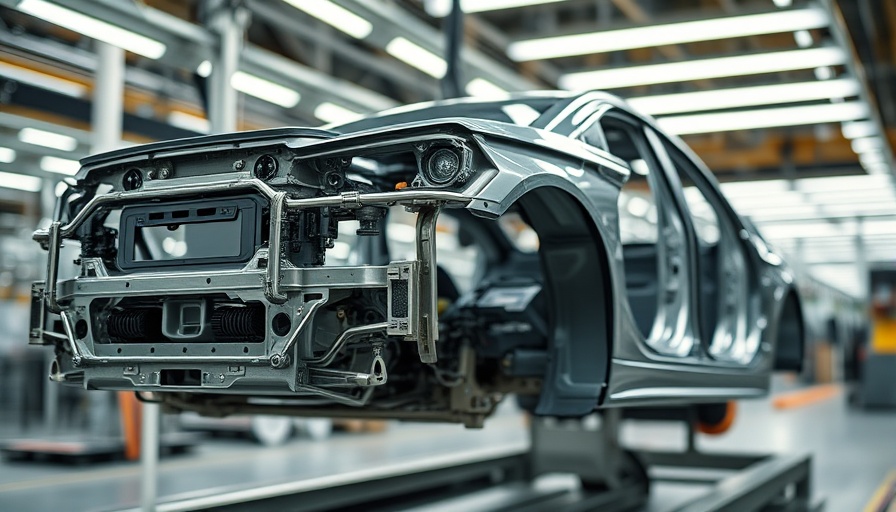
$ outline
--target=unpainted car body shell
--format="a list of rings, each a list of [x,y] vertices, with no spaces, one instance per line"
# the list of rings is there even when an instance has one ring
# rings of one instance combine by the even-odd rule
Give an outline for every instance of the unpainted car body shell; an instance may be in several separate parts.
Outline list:
[[[290,128],[156,143],[107,153],[85,159],[77,180],[90,180],[107,166],[136,165],[147,161],[278,143],[295,150],[298,158],[327,156],[350,148],[367,149],[400,140],[441,133],[463,134],[490,163],[452,193],[466,202],[464,208],[477,217],[495,220],[516,204],[537,213],[539,234],[553,328],[548,349],[550,363],[545,374],[536,413],[555,415],[583,415],[597,407],[636,406],[714,402],[766,394],[771,371],[776,367],[776,348],[785,342],[793,360],[802,356],[802,340],[778,340],[785,303],[798,300],[788,268],[751,227],[745,225],[726,202],[721,206],[726,226],[733,226],[755,280],[748,289],[751,304],[757,305],[748,333],[759,340],[757,353],[747,364],[737,364],[712,358],[697,332],[697,298],[693,292],[684,297],[690,312],[681,335],[694,337],[696,348],[682,358],[658,354],[647,343],[636,325],[626,294],[625,267],[619,231],[619,194],[631,171],[626,163],[605,150],[576,139],[581,132],[613,110],[640,122],[650,138],[665,137],[653,121],[632,111],[622,100],[605,93],[541,95],[557,102],[529,127],[494,120],[426,115],[427,107],[371,117],[353,125],[320,130]],[[711,174],[683,142],[673,136],[666,139],[693,162],[713,188]],[[146,187],[146,194],[167,184],[157,180]],[[444,110],[463,101],[433,104]],[[681,193],[671,190],[669,197],[682,203]],[[247,179],[246,173],[237,173],[232,183]],[[103,387],[103,379],[97,374],[97,387]],[[118,191],[120,198],[134,193]],[[71,290],[72,282],[59,288]]]

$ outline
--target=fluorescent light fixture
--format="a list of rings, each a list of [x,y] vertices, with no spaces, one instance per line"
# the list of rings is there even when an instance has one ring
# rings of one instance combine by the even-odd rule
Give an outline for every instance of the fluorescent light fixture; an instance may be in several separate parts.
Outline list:
[[[801,48],[806,48],[811,47],[814,43],[814,38],[808,30],[799,30],[794,33],[794,39],[797,45]]]
[[[886,201],[872,201],[856,202],[840,204],[825,204],[821,206],[826,213],[837,214],[876,213],[891,212],[896,214],[896,203],[891,199]]]
[[[45,171],[59,174],[70,175],[75,175],[80,168],[80,164],[77,160],[73,160],[49,156],[45,156],[40,159],[40,168]]]
[[[871,136],[877,134],[877,128],[872,121],[854,121],[856,122],[843,123],[841,129],[843,136],[848,139],[852,139]]]
[[[776,239],[781,239],[823,237],[828,237],[848,235],[854,234],[854,230],[844,230],[842,225],[828,222],[821,222],[815,223],[802,222],[798,223],[770,225],[766,225],[760,228],[762,232],[767,238]]]
[[[526,61],[603,53],[667,45],[734,38],[828,27],[830,21],[827,13],[821,8],[802,9],[673,23],[585,33],[517,41],[510,44],[507,50],[508,56],[514,61]]]
[[[314,113],[315,117],[327,123],[346,123],[354,121],[362,117],[359,113],[339,105],[329,102],[322,102],[315,108]]]
[[[357,39],[362,39],[369,36],[373,29],[372,24],[360,16],[328,0],[285,0],[286,3],[312,16]]]
[[[213,66],[210,60],[203,60],[198,66],[195,71],[200,77],[206,78],[210,76],[213,70]]]
[[[69,136],[33,128],[27,127],[20,130],[18,136],[19,140],[25,143],[66,151],[72,151],[77,147],[78,143],[74,137]]]
[[[36,71],[26,68],[2,62],[0,62],[0,75],[13,80],[32,85],[48,90],[72,97],[81,97],[85,95],[87,91],[87,87],[82,84]]]
[[[0,187],[8,188],[30,192],[37,192],[41,190],[42,186],[42,180],[38,177],[12,173],[0,172]]]
[[[808,82],[747,87],[631,98],[627,101],[637,110],[650,115],[657,115],[736,108],[761,105],[766,105],[857,96],[860,92],[858,83],[851,79],[839,79],[822,82]]]
[[[159,59],[166,51],[166,47],[163,43],[100,20],[43,0],[22,0],[16,7],[20,10],[49,22],[92,38],[152,59]]]
[[[829,191],[822,193],[815,193],[810,196],[812,201],[818,203],[825,205],[840,204],[848,204],[855,205],[867,202],[884,201],[889,201],[894,204],[896,203],[892,186],[886,185],[882,187],[874,190],[833,191]]]
[[[0,162],[5,163],[12,163],[16,158],[16,153],[13,149],[5,147],[0,147]]]
[[[884,147],[884,140],[880,137],[862,137],[860,138],[856,138],[851,141],[851,149],[857,154],[879,151]]]
[[[208,119],[186,113],[181,111],[173,110],[168,114],[167,119],[168,123],[176,127],[200,133],[210,133],[210,124]]]
[[[723,194],[730,202],[743,197],[750,197],[759,195],[764,196],[777,193],[791,191],[792,186],[787,180],[763,180],[761,181],[737,182],[728,182],[719,184]]]
[[[236,71],[231,78],[231,86],[239,91],[285,108],[290,108],[294,107],[299,103],[301,96],[297,91],[265,79],[240,71]]]
[[[866,176],[837,176],[835,177],[813,178],[800,179],[796,181],[799,190],[810,193],[829,192],[834,192],[839,193],[849,190],[868,190],[891,189],[891,181],[880,178],[874,178]]]
[[[447,70],[447,65],[444,59],[412,42],[405,38],[399,36],[391,40],[385,47],[386,52],[409,65],[414,67],[435,78],[440,78],[444,76]]]
[[[864,235],[882,235],[887,236],[896,233],[896,221],[890,220],[868,220],[862,223],[862,231]],[[888,255],[888,259],[892,259],[892,248],[887,248],[890,249],[886,251]]]
[[[689,81],[734,76],[742,76],[814,68],[819,66],[838,65],[845,63],[847,58],[843,50],[836,47],[825,47],[747,55],[686,61],[580,72],[567,74],[560,77],[560,86],[566,89],[577,90],[610,89],[643,85]]]
[[[831,79],[834,75],[833,69],[828,66],[821,66],[814,69],[814,74],[817,80],[827,80]]]
[[[739,212],[750,217],[755,220],[769,220],[782,218],[784,219],[796,217],[818,216],[818,209],[816,205],[812,204],[804,204],[786,205],[771,207],[766,204],[764,207],[759,207],[754,210],[738,209]]]
[[[744,196],[731,198],[731,203],[737,208],[746,210],[757,209],[766,209],[770,204],[785,205],[806,204],[804,195],[800,192],[791,190],[786,190],[776,193],[770,193],[758,196]]]
[[[700,114],[662,118],[657,121],[662,128],[671,133],[684,134],[706,133],[776,127],[839,122],[863,118],[869,115],[867,104],[858,102],[848,102],[844,103],[775,108],[723,113]]]
[[[476,78],[467,83],[465,88],[467,93],[471,96],[484,97],[505,97],[509,94],[506,90],[483,78]]]
[[[461,0],[461,4],[462,10],[466,13],[470,13],[523,7],[556,3],[560,2],[565,0]],[[449,15],[451,8],[451,0],[424,0],[425,11],[433,17],[443,17]]]
[[[792,4],[792,0],[773,0],[773,2],[777,7],[781,8],[790,7]]]

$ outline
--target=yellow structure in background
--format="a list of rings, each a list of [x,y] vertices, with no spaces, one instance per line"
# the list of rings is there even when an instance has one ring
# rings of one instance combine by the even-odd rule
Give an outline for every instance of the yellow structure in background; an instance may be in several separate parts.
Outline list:
[[[879,272],[876,279],[872,273],[871,317],[872,325],[870,349],[872,354],[896,354],[896,284],[891,273],[885,273]]]
[[[872,327],[872,336],[871,349],[873,353],[880,354],[896,354],[896,319],[889,317],[881,317],[874,315]]]

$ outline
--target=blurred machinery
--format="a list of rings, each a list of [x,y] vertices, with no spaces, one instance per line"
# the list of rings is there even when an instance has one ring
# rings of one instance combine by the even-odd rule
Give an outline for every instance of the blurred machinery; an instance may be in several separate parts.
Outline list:
[[[871,267],[869,274],[870,284],[870,327],[869,340],[864,356],[861,372],[861,387],[860,402],[867,407],[892,407],[896,406],[896,340],[896,264],[878,264]]]

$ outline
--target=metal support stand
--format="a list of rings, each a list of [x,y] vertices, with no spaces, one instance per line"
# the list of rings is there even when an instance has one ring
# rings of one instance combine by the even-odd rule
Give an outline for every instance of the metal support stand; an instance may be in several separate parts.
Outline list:
[[[158,473],[160,415],[160,405],[156,403],[143,403],[142,407],[141,464],[141,512],[155,512],[158,481]]]
[[[549,473],[572,473],[578,475],[582,481],[590,485],[603,485],[610,489],[620,487],[621,481],[619,468],[623,454],[618,442],[619,411],[609,411],[591,426],[579,419],[561,420],[554,418],[533,418],[531,426],[532,447],[530,451],[531,457],[532,477]]]
[[[273,483],[269,486],[212,493],[202,496],[191,493],[182,499],[165,502],[164,509],[174,511],[213,509],[220,512],[300,509],[308,512],[354,509],[422,510],[426,509],[482,511],[540,512],[544,510],[622,512],[644,510],[651,483],[683,483],[708,485],[708,491],[700,497],[675,508],[673,512],[820,512],[823,504],[810,505],[811,459],[807,456],[774,456],[700,453],[695,449],[693,428],[688,431],[688,448],[681,452],[631,452],[618,445],[620,411],[610,409],[597,418],[591,416],[583,421],[551,418],[532,418],[532,446],[502,447],[430,457],[356,470],[343,474],[293,482]],[[540,478],[552,473],[574,474],[582,485],[539,485],[547,482]],[[706,478],[707,470],[717,470],[725,476]],[[688,470],[701,469],[697,476]]]
[[[209,4],[209,29],[218,36],[219,44],[212,63],[212,72],[209,78],[209,95],[208,114],[212,133],[231,132],[237,130],[237,116],[238,94],[231,84],[232,76],[237,72],[243,44],[244,33],[249,21],[249,12],[244,6],[232,7],[232,2],[218,0]]]
[[[624,450],[619,443],[620,410],[612,409],[601,414],[584,419],[533,418],[531,423],[530,480],[549,473],[574,474],[580,479],[581,489],[575,493],[576,510],[627,511],[639,509],[645,505],[648,494],[649,483],[646,472],[635,455]],[[564,509],[569,497],[558,497],[555,508]]]
[[[782,511],[821,512],[825,502],[811,503],[811,457],[807,455],[752,455],[732,453],[703,453],[696,449],[695,417],[686,423],[686,449],[682,452],[660,452],[644,451],[638,452],[639,459],[649,468],[651,481],[657,483],[700,484],[709,486],[708,492],[700,497],[676,508],[673,512],[706,512],[723,510],[727,512]],[[698,476],[694,476],[693,470],[699,470]]]

